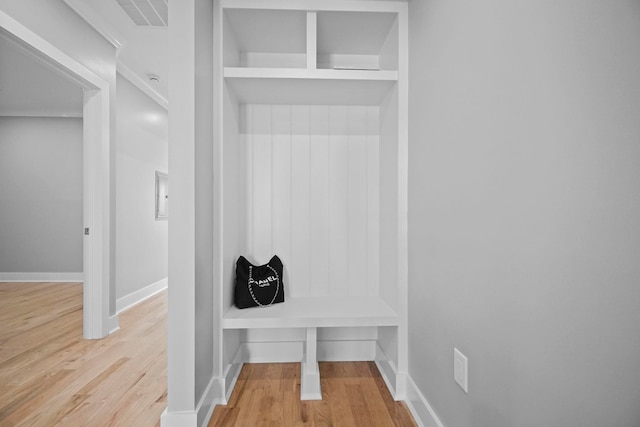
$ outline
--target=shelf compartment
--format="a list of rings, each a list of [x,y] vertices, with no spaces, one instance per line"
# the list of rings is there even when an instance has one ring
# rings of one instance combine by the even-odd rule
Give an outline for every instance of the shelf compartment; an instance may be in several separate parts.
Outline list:
[[[225,80],[237,97],[240,103],[255,104],[283,104],[334,105],[380,105],[392,87],[397,83],[398,73],[394,71],[346,70],[324,70],[227,67],[224,70]]]
[[[371,296],[346,296],[342,297],[328,296],[324,297],[291,298],[282,303],[271,306],[240,310],[234,306],[227,311],[223,318],[223,329],[230,329],[317,327],[354,327],[377,326],[399,326],[399,316],[390,306],[379,297]]]
[[[365,12],[342,12],[324,11],[317,14],[317,68],[328,69],[370,69],[397,70],[398,40],[397,13]]]
[[[224,25],[225,33],[225,46],[224,65],[229,66],[256,67],[278,67],[307,68],[307,44],[306,39],[307,13],[303,11],[242,9],[226,9]]]

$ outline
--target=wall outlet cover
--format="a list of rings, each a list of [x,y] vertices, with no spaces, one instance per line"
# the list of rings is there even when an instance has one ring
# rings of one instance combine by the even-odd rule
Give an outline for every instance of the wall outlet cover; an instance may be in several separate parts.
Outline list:
[[[468,394],[468,358],[464,355],[456,348],[454,348],[454,379],[459,386]]]

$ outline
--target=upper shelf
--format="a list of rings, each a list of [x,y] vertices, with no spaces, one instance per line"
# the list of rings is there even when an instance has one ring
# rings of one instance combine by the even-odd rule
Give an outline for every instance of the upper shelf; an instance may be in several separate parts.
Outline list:
[[[223,66],[228,67],[236,67],[263,68],[267,67],[321,69],[339,69],[398,70],[398,12],[353,11],[349,12],[339,11],[267,10],[232,8],[225,8],[223,24],[224,52]]]
[[[224,7],[223,36],[224,55],[222,63],[226,85],[237,96],[239,103],[264,104],[349,105],[380,105],[398,80],[398,28],[399,12],[386,10],[369,10],[349,11],[282,9],[255,9],[255,2],[233,2],[237,7]]]
[[[224,67],[224,78],[256,78],[279,79],[298,79],[311,80],[315,79],[340,80],[359,80],[382,81],[398,81],[398,71],[373,70],[337,69],[306,69],[284,68],[257,68],[235,67]]]
[[[380,105],[387,94],[398,78],[398,71],[342,70],[296,69],[225,67],[224,76],[227,83],[241,103],[256,104],[359,105]]]

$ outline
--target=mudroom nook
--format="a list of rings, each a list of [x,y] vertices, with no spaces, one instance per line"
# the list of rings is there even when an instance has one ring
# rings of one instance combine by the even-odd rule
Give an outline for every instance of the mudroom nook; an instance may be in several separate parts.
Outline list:
[[[221,385],[228,398],[244,362],[302,362],[301,399],[322,399],[318,361],[375,361],[395,399],[403,399],[407,360],[407,230],[407,8],[406,3],[378,1],[338,2],[315,1],[266,3],[247,0],[221,0],[214,11],[214,199],[214,343],[214,371],[222,372]],[[265,264],[276,253],[284,264],[283,280],[286,298],[282,304],[240,310],[233,305],[235,262],[241,254],[254,264]]]

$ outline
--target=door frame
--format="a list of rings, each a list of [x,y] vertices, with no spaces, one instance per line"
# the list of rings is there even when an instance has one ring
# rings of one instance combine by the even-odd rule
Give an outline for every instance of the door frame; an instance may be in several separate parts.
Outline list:
[[[0,30],[26,52],[38,59],[52,70],[78,84],[83,90],[83,230],[77,230],[83,233],[83,334],[84,339],[100,339],[118,328],[118,318],[109,316],[110,270],[110,113],[109,83],[5,13],[0,10]]]

